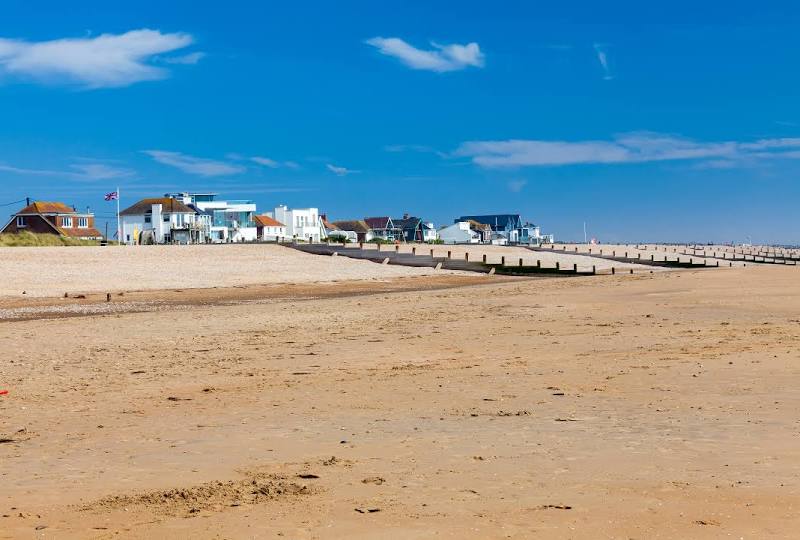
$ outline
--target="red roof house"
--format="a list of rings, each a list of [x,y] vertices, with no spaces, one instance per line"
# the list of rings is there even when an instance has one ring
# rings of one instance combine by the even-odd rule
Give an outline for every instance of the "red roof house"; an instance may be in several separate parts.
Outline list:
[[[75,208],[59,202],[34,201],[13,215],[8,224],[2,229],[0,233],[14,234],[26,231],[38,234],[51,234],[78,239],[93,240],[100,240],[104,236],[95,228],[94,215],[89,212],[78,212]]]

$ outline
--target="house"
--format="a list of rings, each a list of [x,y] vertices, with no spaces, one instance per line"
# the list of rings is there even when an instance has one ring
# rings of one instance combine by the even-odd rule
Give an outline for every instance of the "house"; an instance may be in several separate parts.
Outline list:
[[[257,230],[257,239],[264,241],[283,241],[286,237],[286,228],[284,224],[267,215],[256,215],[254,218]]]
[[[257,229],[254,219],[256,212],[256,204],[249,200],[217,200],[218,193],[201,193],[179,192],[164,195],[180,201],[186,205],[191,205],[199,209],[210,223],[210,241],[215,243],[253,241],[257,239]]]
[[[347,220],[343,221],[337,221],[332,223],[337,229],[329,233],[329,238],[336,240],[343,238],[350,242],[368,242],[374,238],[373,232],[364,220]]]
[[[77,239],[88,240],[100,240],[104,237],[95,227],[95,217],[90,211],[79,212],[74,208],[60,202],[35,201],[31,203],[28,199],[26,206],[12,216],[11,220],[0,232],[11,234],[20,233],[26,231],[39,234],[50,234]]]
[[[120,212],[120,217],[122,233],[122,242],[130,245],[145,244],[160,244],[165,243],[186,244],[203,243],[208,241],[209,229],[206,221],[202,213],[178,200],[170,197],[145,198]]]
[[[329,221],[326,214],[320,214],[320,219],[325,232],[325,238],[329,237],[331,233],[337,231],[338,229],[334,224]]]
[[[477,244],[481,242],[482,238],[481,234],[472,229],[470,221],[461,221],[443,228],[438,231],[439,240],[446,244]]]
[[[401,240],[403,237],[401,229],[395,226],[395,225],[390,217],[369,217],[364,219],[364,221],[373,233],[373,237],[385,241],[393,242]]]
[[[470,227],[472,230],[480,235],[480,243],[491,243],[496,238],[494,234],[490,225],[483,223],[478,222],[474,220],[469,220]]]
[[[438,238],[436,230],[432,222],[424,222],[421,218],[409,216],[406,212],[402,218],[392,220],[393,226],[400,231],[400,239],[406,242],[433,242]]]
[[[461,216],[454,222],[473,221],[490,226],[493,232],[493,243],[503,243],[540,244],[551,238],[552,240],[552,235],[543,236],[538,226],[528,223],[523,223],[520,215],[516,214],[491,214],[487,215],[477,215]]]
[[[297,240],[303,240],[313,242],[318,242],[323,238],[328,237],[317,208],[306,208],[290,209],[284,205],[278,205],[274,211],[266,214],[285,225],[287,237]]]

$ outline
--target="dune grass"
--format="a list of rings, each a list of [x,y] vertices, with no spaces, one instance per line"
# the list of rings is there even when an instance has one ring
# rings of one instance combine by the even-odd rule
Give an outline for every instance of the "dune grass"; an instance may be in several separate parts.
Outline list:
[[[83,240],[59,236],[51,234],[37,234],[25,231],[20,233],[12,234],[0,234],[0,247],[34,247],[57,246],[94,246],[99,245],[99,241],[89,240]]]

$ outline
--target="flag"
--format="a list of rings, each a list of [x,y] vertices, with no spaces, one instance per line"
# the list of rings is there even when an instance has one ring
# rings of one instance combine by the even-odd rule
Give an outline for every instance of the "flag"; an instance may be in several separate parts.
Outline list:
[[[119,196],[119,195],[118,191],[112,191],[114,192],[107,193],[104,197],[105,201],[110,201],[117,200]]]

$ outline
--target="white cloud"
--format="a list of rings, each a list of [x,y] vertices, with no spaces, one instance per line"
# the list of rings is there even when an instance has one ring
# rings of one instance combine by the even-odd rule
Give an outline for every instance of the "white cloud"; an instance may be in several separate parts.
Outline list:
[[[148,155],[158,162],[162,164],[174,167],[186,173],[209,177],[214,176],[221,176],[238,174],[244,172],[245,168],[240,166],[221,161],[214,160],[196,157],[176,152],[156,150],[148,150],[143,152]]]
[[[150,64],[158,55],[182,49],[194,43],[193,37],[185,33],[162,33],[156,30],[141,29],[119,34],[103,34],[95,37],[71,38],[34,42],[15,39],[0,38],[0,75],[33,80],[54,84],[73,84],[88,88],[124,87],[138,82],[163,79],[169,75],[168,70]],[[184,60],[200,60],[200,53],[184,56]]]
[[[426,70],[438,72],[447,72],[460,70],[470,67],[483,67],[485,58],[477,43],[441,45],[431,42],[434,49],[426,50],[416,48],[399,38],[392,38],[374,37],[365,42],[378,49],[382,54],[396,58],[412,69]]]
[[[512,193],[518,193],[522,191],[527,184],[527,180],[513,180],[508,182],[508,188]]]
[[[610,80],[614,78],[613,73],[612,75],[609,61],[608,46],[604,44],[599,43],[595,43],[594,48],[598,61],[603,71],[605,80]]]
[[[353,170],[349,169],[345,167],[336,166],[331,164],[326,164],[326,168],[338,176],[345,176],[351,174],[359,173],[361,171]]]
[[[672,135],[647,132],[634,132],[620,135],[609,141],[590,140],[573,142],[568,141],[520,140],[483,141],[471,141],[461,144],[453,154],[458,157],[468,157],[477,165],[488,168],[531,166],[551,166],[599,163],[633,163],[682,160],[708,161],[719,169],[722,161],[735,161],[770,158],[800,159],[800,138],[765,139],[749,142],[728,141],[724,142],[701,142]]]
[[[207,55],[203,52],[195,52],[184,55],[172,57],[167,57],[160,59],[165,63],[169,64],[184,65],[195,65]]]
[[[86,163],[70,165],[71,170],[59,170],[35,169],[13,166],[0,163],[0,171],[21,175],[51,177],[88,181],[121,179],[133,176],[135,171],[125,168],[114,167],[99,163]]]
[[[264,157],[260,157],[256,156],[249,159],[254,162],[261,165],[271,168],[278,168],[282,165],[280,163],[272,159]]]
[[[300,168],[299,164],[293,161],[285,161],[281,162],[267,157],[255,156],[248,159],[257,164],[267,167],[275,169],[280,168],[286,168],[295,170]]]

